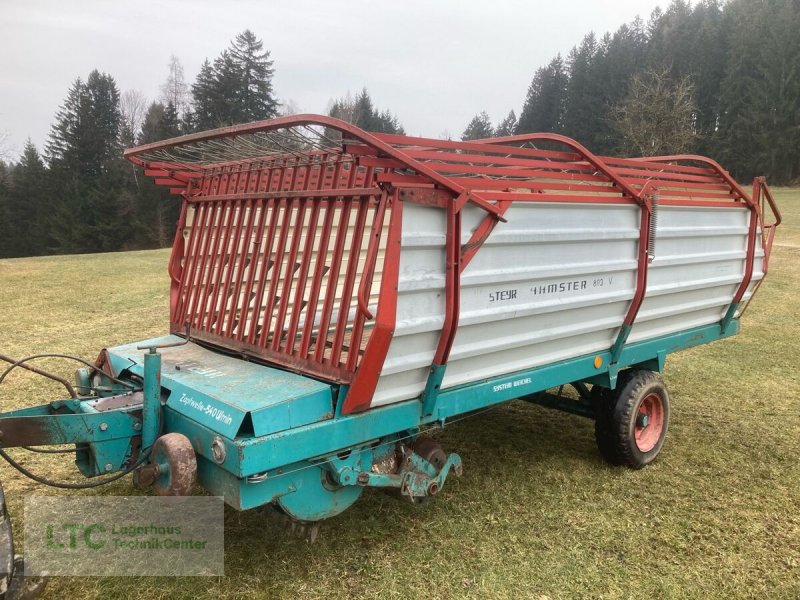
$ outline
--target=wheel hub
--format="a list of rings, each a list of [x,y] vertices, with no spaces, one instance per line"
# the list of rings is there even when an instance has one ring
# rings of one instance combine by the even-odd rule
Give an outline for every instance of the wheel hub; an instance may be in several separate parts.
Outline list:
[[[642,452],[648,452],[654,448],[661,436],[664,424],[664,412],[663,399],[657,394],[653,393],[646,396],[639,405],[635,429],[635,439],[638,449]]]

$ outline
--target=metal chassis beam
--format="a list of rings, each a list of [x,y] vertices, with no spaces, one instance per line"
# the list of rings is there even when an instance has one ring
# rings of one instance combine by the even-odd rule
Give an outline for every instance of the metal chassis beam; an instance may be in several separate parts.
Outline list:
[[[448,419],[510,400],[530,395],[562,384],[582,381],[614,388],[618,371],[624,367],[639,365],[661,371],[668,353],[732,336],[739,331],[739,321],[734,319],[723,332],[716,323],[625,346],[616,365],[610,363],[611,354],[609,350],[534,368],[438,392],[434,411],[427,416],[420,401],[410,400],[356,414],[339,416],[335,418],[257,438],[252,437],[230,440],[169,408],[165,409],[166,431],[177,431],[190,438],[198,454],[212,461],[211,445],[215,438],[226,446],[225,461],[217,466],[239,478],[262,474],[271,470],[289,470],[292,464],[320,458],[400,432],[438,423],[445,425]],[[602,359],[601,367],[594,366],[597,355]]]

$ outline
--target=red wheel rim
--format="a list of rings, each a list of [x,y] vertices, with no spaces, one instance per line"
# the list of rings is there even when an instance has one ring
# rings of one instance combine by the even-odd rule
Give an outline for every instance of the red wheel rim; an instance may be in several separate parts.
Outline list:
[[[664,406],[662,398],[657,393],[651,393],[644,398],[638,407],[634,431],[637,448],[642,452],[648,452],[654,448],[661,437],[664,426]]]

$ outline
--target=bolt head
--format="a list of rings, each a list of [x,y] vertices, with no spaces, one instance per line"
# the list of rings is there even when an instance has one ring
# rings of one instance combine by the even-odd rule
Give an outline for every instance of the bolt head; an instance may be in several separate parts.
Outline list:
[[[107,423],[103,422],[102,422],[99,427],[101,431],[107,431],[109,426],[108,425]]]
[[[111,463],[107,463],[105,466],[105,471],[108,472],[112,471],[113,470],[113,466]]]

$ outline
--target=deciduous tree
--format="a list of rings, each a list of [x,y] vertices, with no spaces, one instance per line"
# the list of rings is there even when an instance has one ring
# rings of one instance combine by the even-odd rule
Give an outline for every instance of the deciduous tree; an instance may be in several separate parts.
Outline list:
[[[638,156],[678,154],[687,152],[695,143],[695,134],[693,128],[693,119],[695,112],[693,96],[693,87],[687,76],[674,82],[667,70],[649,70],[643,74],[635,76],[631,82],[627,97],[613,109],[615,126],[620,136],[620,146],[624,153]]]

